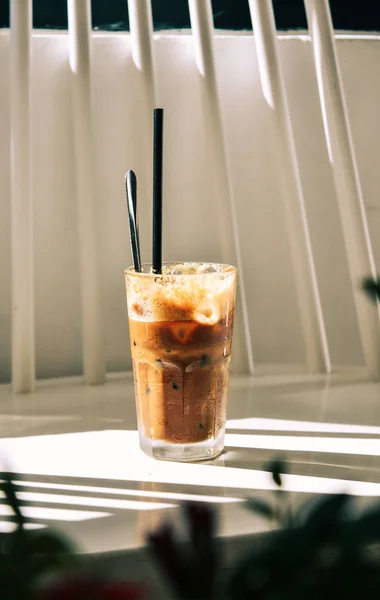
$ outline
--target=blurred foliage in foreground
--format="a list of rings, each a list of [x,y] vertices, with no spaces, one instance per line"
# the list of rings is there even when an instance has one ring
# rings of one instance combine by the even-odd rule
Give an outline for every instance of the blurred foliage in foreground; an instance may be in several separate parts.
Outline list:
[[[223,559],[223,539],[217,538],[217,513],[211,505],[201,502],[183,504],[188,543],[180,542],[173,526],[168,522],[147,537],[150,551],[174,597],[180,600],[274,600],[321,599],[348,600],[372,598],[380,593],[380,504],[375,505],[359,513],[353,505],[353,498],[347,494],[323,495],[316,500],[308,501],[296,511],[292,510],[286,489],[286,466],[281,460],[275,460],[265,468],[271,473],[274,490],[264,497],[251,498],[246,501],[246,509],[271,522],[273,531],[264,536],[257,536],[254,545],[248,542],[244,553],[234,566],[226,565]],[[146,600],[155,598],[142,583],[107,583],[107,573],[86,574],[81,569],[81,561],[73,545],[60,535],[47,529],[37,530],[29,529],[17,496],[17,490],[9,474],[2,474],[1,486],[6,501],[13,511],[16,528],[13,532],[0,534],[0,600]],[[228,581],[220,576],[226,568],[231,569]]]
[[[262,543],[255,543],[252,549],[248,544],[244,554],[232,570],[232,574],[227,584],[218,580],[223,564],[219,555],[220,546],[215,537],[215,515],[209,506],[186,508],[191,550],[180,547],[170,526],[166,525],[150,537],[150,543],[161,568],[179,600],[210,600],[214,599],[237,600],[295,600],[303,598],[314,599],[354,600],[361,598],[371,598],[380,593],[380,555],[378,545],[380,541],[380,504],[358,514],[354,510],[352,497],[346,494],[327,495],[307,503],[294,514],[291,509],[287,495],[283,488],[283,475],[286,465],[280,461],[274,461],[268,466],[276,486],[272,500],[252,499],[245,503],[248,509],[271,521],[277,528],[269,535],[262,537]]]
[[[244,554],[231,569],[231,576],[227,582],[219,578],[226,566],[221,553],[222,543],[217,537],[217,513],[212,506],[202,502],[184,504],[184,511],[188,543],[180,543],[171,524],[167,523],[147,538],[151,552],[174,596],[179,600],[318,600],[368,600],[380,595],[380,503],[360,513],[354,510],[353,498],[346,494],[326,495],[306,504],[294,514],[282,481],[287,466],[281,460],[274,460],[266,469],[271,472],[274,488],[272,499],[252,498],[246,501],[247,509],[270,521],[274,530],[250,547],[248,543]],[[12,510],[16,529],[10,533],[0,533],[0,600],[149,600],[148,588],[138,583],[107,583],[107,574],[83,574],[77,551],[70,541],[50,530],[29,529],[17,496],[17,490],[9,473],[2,473],[0,487],[6,502]],[[380,278],[366,277],[361,286],[372,302],[380,302]]]
[[[363,279],[362,286],[363,289],[367,295],[371,300],[376,301],[380,300],[380,277],[376,278],[378,279],[374,279],[371,277],[367,277]]]

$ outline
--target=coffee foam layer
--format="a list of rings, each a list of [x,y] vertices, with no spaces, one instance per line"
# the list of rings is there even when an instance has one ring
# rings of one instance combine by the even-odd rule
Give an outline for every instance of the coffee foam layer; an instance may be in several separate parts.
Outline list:
[[[129,317],[135,320],[144,321],[167,321],[194,320],[200,323],[212,325],[224,317],[234,302],[235,284],[235,270],[225,272],[222,265],[202,264],[200,268],[192,263],[171,266],[164,269],[162,276],[155,277],[151,275],[127,278],[127,293]]]

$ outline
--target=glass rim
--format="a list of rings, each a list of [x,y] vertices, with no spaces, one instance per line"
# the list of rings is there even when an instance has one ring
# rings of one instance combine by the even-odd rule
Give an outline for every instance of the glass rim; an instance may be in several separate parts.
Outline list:
[[[123,270],[125,275],[126,276],[130,276],[138,278],[143,278],[150,279],[148,278],[179,277],[198,277],[205,276],[218,277],[222,275],[235,274],[237,273],[237,267],[229,264],[204,261],[165,261],[161,264],[164,266],[169,266],[189,264],[198,265],[207,265],[221,267],[224,269],[219,271],[188,273],[180,273],[176,274],[170,273],[162,273],[158,274],[150,271],[146,271],[136,272],[133,265]],[[148,267],[151,269],[153,263],[150,262],[146,263],[142,263],[140,268]]]

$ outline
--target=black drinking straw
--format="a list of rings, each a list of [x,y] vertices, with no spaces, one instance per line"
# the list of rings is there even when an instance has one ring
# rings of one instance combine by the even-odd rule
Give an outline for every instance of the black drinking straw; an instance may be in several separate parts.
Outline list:
[[[163,155],[163,121],[164,111],[161,107],[154,109],[154,130],[153,153],[153,227],[152,250],[152,257],[153,273],[160,274],[162,271],[162,177]]]
[[[137,182],[135,173],[130,169],[126,174],[125,181],[127,204],[129,219],[130,239],[134,268],[136,272],[141,272],[141,263],[138,226],[137,211]]]

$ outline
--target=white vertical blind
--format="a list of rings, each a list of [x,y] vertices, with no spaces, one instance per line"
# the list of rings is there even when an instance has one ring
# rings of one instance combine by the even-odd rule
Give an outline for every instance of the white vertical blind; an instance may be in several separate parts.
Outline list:
[[[33,242],[33,222],[31,184],[30,141],[30,45],[32,22],[32,0],[11,0],[10,7],[11,40],[10,49],[11,115],[11,191],[12,275],[12,387],[15,392],[29,392],[34,389],[35,381],[34,303]]]
[[[129,21],[133,60],[137,68],[143,75],[145,83],[146,92],[148,96],[148,102],[153,108],[155,100],[155,76],[153,46],[153,30],[152,9],[150,0],[128,0]]]
[[[355,305],[365,360],[371,378],[377,380],[380,376],[380,334],[379,305],[374,305],[366,299],[361,289],[361,279],[367,275],[376,276],[376,270],[356,158],[335,45],[334,35],[328,0],[305,0],[308,24],[310,30],[327,146],[334,178],[349,268],[352,281]]]
[[[236,341],[241,343],[234,345],[234,354],[236,361],[242,370],[252,373],[254,368],[251,338],[251,330],[248,316],[244,277],[237,225],[236,209],[234,200],[228,163],[216,75],[213,45],[213,22],[211,0],[189,0],[189,7],[196,63],[200,75],[207,123],[208,127],[210,150],[213,156],[211,175],[215,180],[215,194],[218,204],[216,212],[219,230],[222,260],[227,263],[231,263],[237,266],[239,271],[239,286],[237,298],[238,306],[235,330]]]
[[[152,197],[152,175],[153,163],[152,159],[153,121],[153,109],[157,106],[157,96],[155,68],[155,60],[153,40],[153,24],[151,0],[128,0],[128,5],[130,32],[130,41],[133,61],[137,70],[143,92],[142,97],[143,103],[142,118],[139,122],[139,128],[141,135],[139,142],[139,149],[143,159],[143,172],[137,172],[137,183],[138,211],[145,215],[144,224],[140,232],[140,241],[143,261],[150,261]],[[126,169],[130,168],[135,169],[134,164],[127,164]]]
[[[96,175],[94,171],[93,150],[92,109],[90,81],[91,75],[91,9],[90,0],[68,0],[69,50],[69,56],[72,84],[74,141],[75,142],[76,178],[78,215],[79,243],[79,261],[81,288],[81,313],[84,375],[86,383],[93,384],[103,383],[105,379],[105,370],[103,352],[103,334],[99,284],[97,245],[97,228],[95,212]]]
[[[286,94],[278,57],[275,24],[272,4],[272,0],[249,0],[249,4],[253,28],[261,82],[264,98],[272,110],[273,123],[278,153],[278,163],[282,181],[283,198],[285,203],[286,225],[295,273],[298,300],[308,368],[311,373],[329,372],[331,368],[329,352],[319,292],[300,176]]]
[[[242,318],[235,329],[234,363],[239,370],[251,373],[254,370],[252,346],[254,341],[256,355],[269,356],[263,340],[251,339],[250,322],[256,335],[253,284],[268,303],[258,314],[266,321],[260,332],[271,332],[271,345],[279,332],[271,319],[281,327],[288,316],[277,314],[279,303],[272,296],[278,291],[262,294],[265,273],[252,272],[249,253],[251,250],[244,237],[244,257],[242,251],[241,218],[244,202],[244,220],[254,219],[260,197],[265,197],[265,180],[270,188],[269,196],[278,190],[268,179],[276,170],[267,168],[265,160],[273,165],[270,142],[262,137],[266,157],[261,164],[265,165],[261,180],[257,175],[258,164],[252,164],[252,173],[244,173],[246,166],[231,173],[230,164],[246,163],[259,119],[264,131],[268,114],[273,130],[277,153],[276,167],[281,175],[281,195],[285,206],[285,228],[291,252],[304,345],[309,372],[330,372],[331,366],[313,254],[321,251],[324,240],[318,239],[318,227],[313,228],[313,251],[300,171],[308,183],[308,166],[301,152],[298,157],[295,150],[294,134],[289,114],[295,119],[302,107],[303,118],[313,105],[318,114],[316,96],[301,90],[302,76],[288,85],[297,84],[297,93],[303,95],[296,110],[290,112],[279,62],[278,43],[271,0],[248,0],[254,30],[254,42],[249,36],[222,36],[215,40],[210,0],[188,0],[192,29],[191,38],[188,33],[153,34],[151,0],[128,0],[131,34],[97,34],[95,70],[96,118],[92,119],[91,80],[91,44],[92,44],[90,0],[68,0],[70,76],[63,70],[50,86],[35,87],[39,106],[33,103],[33,115],[48,125],[40,136],[49,141],[37,145],[37,159],[30,149],[30,45],[32,0],[11,0],[11,39],[9,56],[11,93],[12,384],[16,392],[32,391],[35,384],[33,264],[34,244],[37,250],[39,282],[43,271],[44,289],[48,288],[49,267],[43,244],[48,237],[33,237],[31,155],[38,169],[42,169],[45,145],[59,144],[61,137],[53,131],[71,130],[60,155],[58,150],[55,153],[65,164],[62,170],[66,181],[76,175],[77,221],[66,211],[62,190],[57,190],[54,230],[68,232],[73,241],[78,227],[80,284],[81,283],[81,320],[85,382],[93,384],[105,381],[102,316],[98,263],[102,264],[102,281],[109,299],[107,328],[111,322],[110,346],[119,334],[117,325],[124,314],[121,297],[122,268],[116,285],[107,261],[123,254],[123,264],[126,247],[121,223],[111,222],[124,202],[122,174],[113,171],[109,206],[96,209],[97,177],[102,178],[102,196],[110,190],[111,169],[118,158],[118,168],[135,168],[139,178],[139,198],[144,221],[145,248],[149,248],[151,218],[152,108],[163,98],[169,121],[167,150],[168,212],[176,202],[176,215],[180,215],[181,201],[194,208],[194,220],[189,225],[190,233],[198,220],[212,211],[197,214],[209,197],[215,200],[215,216],[219,219],[219,241],[213,238],[208,247],[211,252],[220,253],[225,261],[237,264],[240,272],[240,294],[237,314]],[[373,253],[350,124],[336,55],[334,34],[327,0],[305,0],[330,163],[312,165],[326,190],[330,167],[336,190],[364,361],[373,380],[380,378],[379,308],[370,304],[359,287],[364,274],[376,274]],[[325,314],[329,315],[329,333],[338,310],[341,322],[335,331],[341,331],[348,314],[352,330],[354,326],[354,307],[342,312],[327,296],[328,285],[335,289],[328,266],[322,265],[319,254],[318,273],[322,272]],[[39,49],[38,69],[43,69],[43,46],[60,49],[50,62],[57,64],[57,74],[66,60],[66,37],[38,33],[32,40]],[[115,233],[111,252],[103,236],[101,262],[98,253],[98,227],[104,232],[103,223],[97,223],[96,211],[107,210],[107,232]],[[179,101],[193,102],[196,132],[191,122],[178,133]],[[296,308],[290,322],[284,325],[276,358],[292,345],[291,332],[297,327]],[[181,244],[186,227],[170,232],[184,259],[192,242]],[[321,150],[315,155],[325,157],[323,125],[309,121],[312,136],[313,127],[318,128]],[[307,71],[309,84],[314,70],[306,48],[300,68]],[[103,160],[94,168],[94,128],[97,136],[97,157],[107,148],[108,162]],[[357,329],[350,335],[356,361],[361,351]],[[73,136],[75,150],[75,174],[70,161],[65,161]],[[271,224],[270,210],[277,210],[275,202],[258,213]],[[204,120],[209,153],[201,144],[200,123]],[[73,101],[72,110],[64,99],[69,77]],[[241,61],[235,74],[235,65],[218,62],[221,56]],[[0,60],[7,69],[7,44],[0,46]],[[281,272],[282,284],[291,285],[291,267],[286,274]],[[44,346],[55,343],[41,326]],[[117,114],[108,114],[108,103],[112,93],[118,99],[110,103]],[[123,364],[126,342],[114,364]],[[243,121],[252,117],[250,133],[245,133]],[[236,98],[244,104],[244,116],[239,117]],[[234,107],[234,114],[223,115],[221,106]],[[365,159],[373,171],[375,150]],[[42,170],[39,172],[38,201],[43,189]],[[250,58],[256,47],[258,75]],[[181,98],[169,94],[174,90],[186,89]],[[255,95],[259,78],[267,108],[259,92]],[[372,172],[368,188],[378,189]],[[54,242],[55,256],[59,257],[60,240]],[[252,240],[252,248],[260,252],[260,241]],[[282,57],[290,75],[289,54]],[[8,110],[0,88],[0,105]],[[194,242],[203,251],[200,233]],[[303,350],[303,344],[297,345],[296,360]],[[79,313],[73,300],[70,315]],[[333,179],[331,182],[331,206],[334,203]],[[44,76],[43,70],[37,72],[37,79]],[[262,190],[253,189],[258,180]],[[55,86],[60,85],[59,102]],[[6,310],[0,309],[0,323]],[[53,213],[47,196],[44,201]],[[206,179],[214,180],[214,190]],[[296,95],[290,86],[294,103]]]

